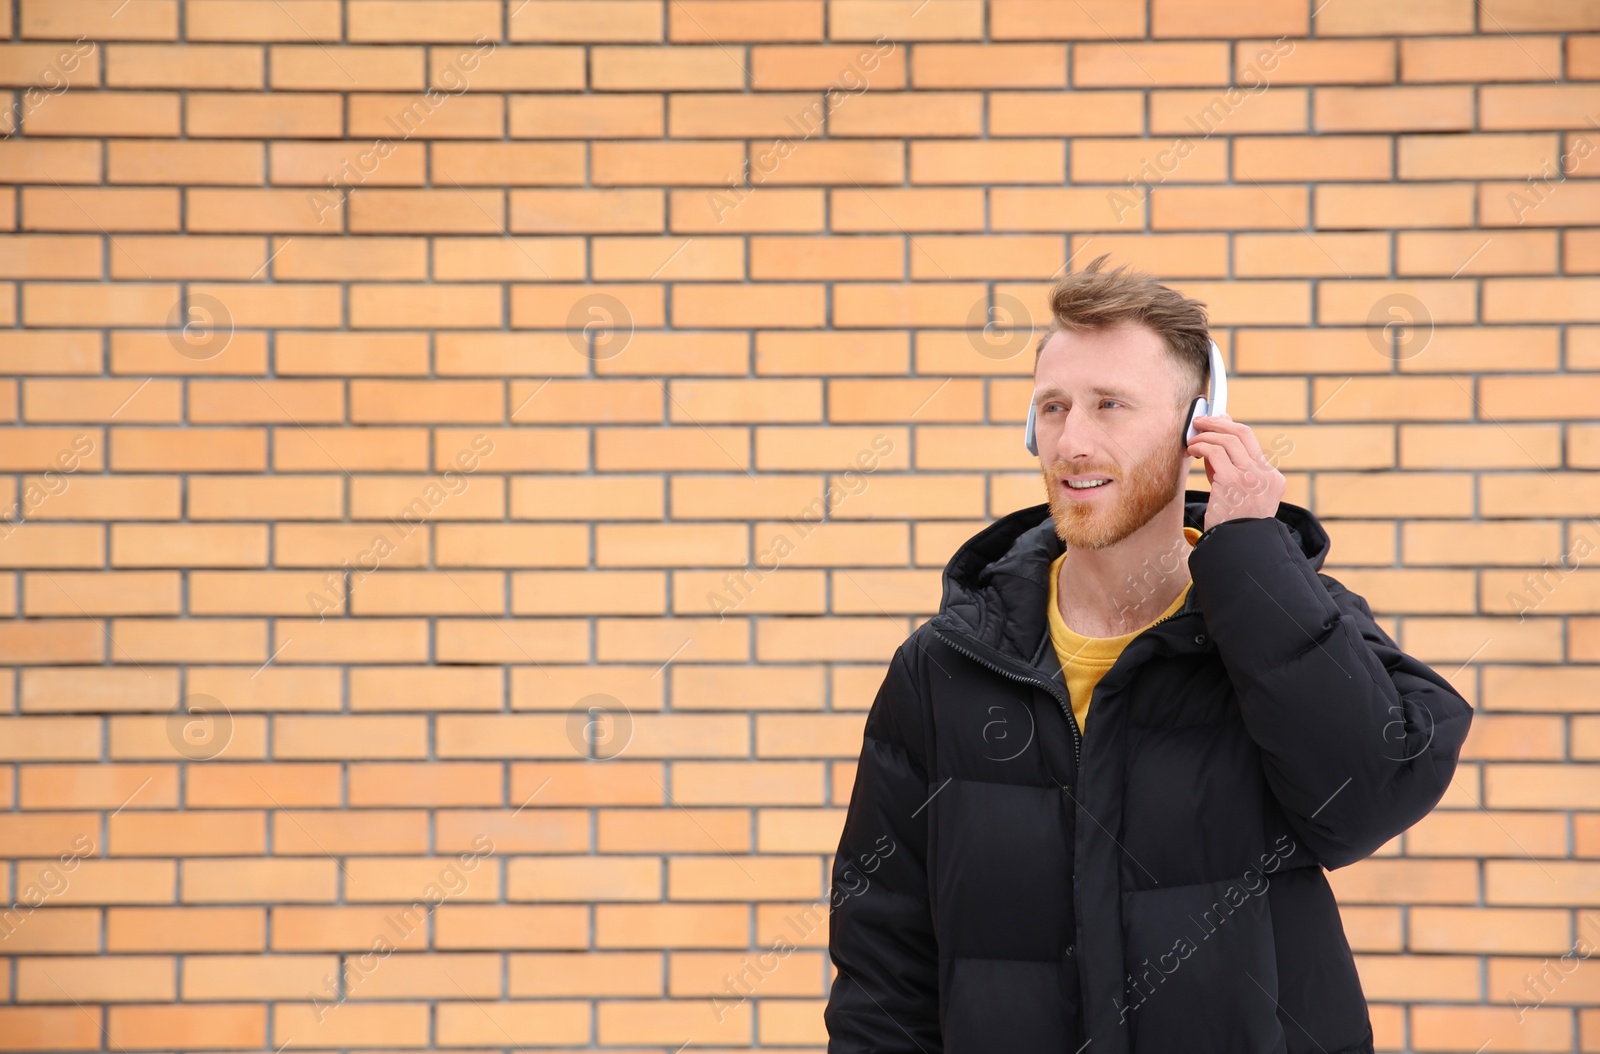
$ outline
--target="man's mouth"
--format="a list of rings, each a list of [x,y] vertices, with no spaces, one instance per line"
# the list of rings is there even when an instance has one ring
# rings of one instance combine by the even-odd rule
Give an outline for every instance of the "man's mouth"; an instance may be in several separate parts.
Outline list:
[[[1115,482],[1105,477],[1087,477],[1078,479],[1062,479],[1064,489],[1075,499],[1088,497],[1107,490]]]

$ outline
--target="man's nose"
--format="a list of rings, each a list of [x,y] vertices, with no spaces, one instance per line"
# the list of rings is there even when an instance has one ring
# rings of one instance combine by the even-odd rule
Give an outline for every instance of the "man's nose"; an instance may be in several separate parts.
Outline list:
[[[1059,411],[1055,416],[1061,423],[1056,445],[1058,453],[1067,456],[1091,452],[1100,431],[1098,424],[1092,420],[1091,415],[1078,407]]]

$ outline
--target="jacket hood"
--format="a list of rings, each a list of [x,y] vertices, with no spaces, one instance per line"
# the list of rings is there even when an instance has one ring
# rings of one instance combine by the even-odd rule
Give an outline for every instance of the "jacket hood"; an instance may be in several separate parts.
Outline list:
[[[1033,662],[1048,631],[1049,566],[1066,549],[1055,530],[1047,502],[1003,515],[960,546],[944,569],[940,612],[932,621],[937,625],[957,629],[1022,662]],[[1330,539],[1312,512],[1299,506],[1281,500],[1274,517],[1285,525],[1313,568],[1320,569],[1330,547]],[[1184,525],[1203,531],[1209,491],[1185,489]],[[1193,588],[1179,613],[1196,610]]]

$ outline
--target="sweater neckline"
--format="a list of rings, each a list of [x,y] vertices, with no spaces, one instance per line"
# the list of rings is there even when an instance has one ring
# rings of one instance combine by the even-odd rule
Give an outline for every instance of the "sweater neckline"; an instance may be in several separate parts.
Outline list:
[[[1193,584],[1191,579],[1165,610],[1145,624],[1126,633],[1107,637],[1097,637],[1080,634],[1069,627],[1060,613],[1058,587],[1061,564],[1065,557],[1065,550],[1049,564],[1047,614],[1052,640],[1058,650],[1073,657],[1074,661],[1096,662],[1106,665],[1113,663],[1128,643],[1155,622],[1174,613],[1183,605]],[[1186,539],[1192,547],[1203,532],[1186,524],[1183,529]]]

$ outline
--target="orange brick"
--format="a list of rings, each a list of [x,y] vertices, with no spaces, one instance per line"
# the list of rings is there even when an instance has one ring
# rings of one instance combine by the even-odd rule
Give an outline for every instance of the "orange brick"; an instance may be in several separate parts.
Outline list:
[[[348,6],[349,37],[353,40],[367,42],[422,42],[427,43],[473,41],[481,37],[490,41],[500,40],[501,6],[493,0],[351,0]]]
[[[1234,236],[1234,268],[1236,276],[1242,278],[1262,278],[1289,273],[1333,277],[1381,276],[1388,273],[1391,237],[1387,232],[1321,233],[1309,236],[1301,232],[1288,233],[1242,233]],[[1358,344],[1360,365],[1350,365],[1351,369],[1387,369],[1387,363],[1373,361],[1367,354],[1372,350],[1369,342],[1363,338]],[[1288,338],[1294,340],[1301,336],[1341,338],[1347,334],[1318,334],[1314,332]],[[1452,261],[1448,270],[1456,270],[1458,261]]]
[[[504,199],[500,193],[452,188],[437,190],[394,190],[359,188],[350,191],[350,224],[353,233],[486,233],[505,231]]]
[[[511,229],[515,231],[565,232],[659,232],[663,227],[665,209],[663,192],[654,190],[584,190],[511,191]]]
[[[1276,40],[1238,41],[1233,48],[1237,83],[1247,86],[1262,82],[1278,85],[1297,84],[1322,84],[1391,83],[1396,79],[1396,42],[1391,40],[1317,40],[1294,39],[1280,43]]]
[[[752,0],[736,5],[718,3],[714,0],[685,0],[667,9],[668,39],[674,42],[694,43],[705,42],[763,41],[777,39],[804,41],[822,39],[824,0]]]
[[[426,276],[426,245],[424,239],[375,237],[349,241],[342,239],[275,239],[272,258],[275,277],[292,279],[420,279]],[[416,353],[419,345],[416,335],[395,333],[378,335],[337,333],[293,332],[280,334],[277,344],[279,373],[311,373],[376,372],[377,363],[383,362],[387,374],[416,372],[406,367],[408,358]],[[311,362],[320,358],[324,363],[320,370],[310,368]]]
[[[990,193],[994,230],[1036,230],[1060,224],[1091,230],[1113,230],[1120,226],[1135,228],[1142,226],[1147,215],[1149,195],[1136,193],[1130,188],[1009,188],[999,187]]]
[[[429,1009],[426,1003],[413,1002],[364,1005],[351,1001],[339,1003],[335,1013],[308,1001],[278,1003],[273,1008],[272,1027],[275,1034],[298,1034],[316,1038],[312,1041],[324,1046],[343,1046],[369,1043],[397,1047],[417,1046],[426,1042],[429,1028]]]
[[[672,947],[707,948],[745,948],[749,946],[750,932],[748,908],[742,906],[707,904],[610,904],[595,906],[595,942],[598,947],[640,949]]]
[[[1074,47],[1073,87],[1129,87],[1225,84],[1228,78],[1229,48],[1223,43],[1157,42],[1153,43],[1111,44],[1083,43]]]
[[[1067,48],[1060,44],[931,44],[918,45],[912,65],[912,85],[919,89],[936,88],[982,88],[1067,87]]]
[[[340,5],[334,0],[195,0],[186,10],[186,33],[189,40],[271,40],[335,42],[340,38]]]
[[[304,190],[202,189],[186,192],[187,229],[197,232],[308,232],[337,230],[345,210],[343,199],[334,194],[319,192],[314,196]]]
[[[1471,88],[1453,87],[1331,87],[1317,89],[1314,98],[1314,127],[1318,132],[1402,131],[1444,131],[1467,130],[1471,127],[1473,104]],[[1482,126],[1490,127],[1485,119]]]
[[[168,813],[125,811],[110,819],[108,853],[119,856],[199,856],[216,855],[239,856],[263,854],[266,850],[266,826],[264,814],[257,812],[224,812]]]
[[[862,332],[807,333],[764,332],[757,335],[755,353],[757,374],[786,375],[845,372],[891,374],[904,372],[909,360],[909,340],[906,334]]]
[[[1432,184],[1428,185],[1336,185],[1317,188],[1315,203],[1315,222],[1317,227],[1326,229],[1469,226],[1472,221],[1473,190],[1469,184]]]
[[[189,771],[186,789],[187,805],[210,808],[249,805],[280,808],[291,805],[331,805],[339,802],[339,770],[337,765],[309,763],[272,763],[200,767]]]
[[[344,866],[346,898],[353,901],[375,901],[405,905],[404,911],[420,916],[446,899],[456,902],[497,901],[502,895],[498,870],[483,859],[484,849],[478,848],[458,856],[409,858],[365,857],[348,859]]]
[[[108,956],[92,958],[53,956],[49,958],[17,960],[17,1002],[58,1002],[64,995],[76,1003],[124,1002],[156,1003],[175,1001],[174,962],[171,958],[155,956]]]
[[[979,283],[917,284],[861,283],[838,287],[835,292],[835,320],[846,327],[913,326],[963,327],[971,325],[974,317],[983,318],[988,299]],[[942,408],[924,420],[940,420],[938,413],[950,412]]]
[[[598,9],[582,0],[549,0],[531,8],[517,8],[510,13],[510,37],[515,40],[629,41],[652,42],[662,40],[662,7],[653,0],[622,0]]]
[[[122,88],[259,89],[263,86],[263,51],[258,47],[218,45],[112,44],[106,50],[106,86]]]
[[[1563,129],[1585,124],[1585,116],[1593,113],[1600,99],[1595,86],[1580,84],[1553,84],[1549,85],[1501,85],[1484,87],[1480,93],[1479,126],[1484,130]]]
[[[258,1004],[223,1004],[208,1005],[132,1006],[107,1008],[107,1040],[122,1048],[151,1049],[170,1042],[170,1037],[181,1034],[187,1042],[200,1046],[231,1047],[257,1045],[266,1043],[266,1008]]]
[[[644,952],[525,952],[508,955],[508,995],[515,997],[536,996],[540,997],[590,995],[598,992],[614,996],[654,996],[662,994],[661,954]]]
[[[23,1051],[58,1049],[83,1049],[94,1045],[102,1034],[105,1010],[100,1007],[82,1009],[70,1006],[48,1007],[0,1006],[0,1049]]]
[[[750,277],[765,280],[788,278],[904,278],[904,255],[906,247],[900,238],[876,237],[818,239],[814,238],[752,237],[750,241]]]
[[[0,748],[0,755],[9,761],[78,760],[98,760],[102,721],[95,717],[0,717],[0,729],[4,729],[4,746]]]
[[[421,95],[375,94],[350,98],[348,114],[349,136],[362,138],[373,137],[375,141],[392,138],[417,139],[460,138],[479,139],[497,137],[504,126],[504,104],[499,96],[474,96],[456,92],[435,90]]]
[[[47,860],[19,859],[16,864],[18,889],[26,891],[34,883],[46,890],[60,887],[51,900],[52,905],[154,904],[172,903],[177,882],[174,860],[113,860],[88,858],[61,862],[59,855]]]
[[[855,93],[871,88],[898,89],[906,87],[908,81],[907,50],[896,46],[893,40],[881,44],[759,45],[750,47],[750,81],[752,89],[759,91],[789,91],[830,88]],[[719,10],[757,10],[749,3],[733,8],[719,4]],[[769,34],[783,30],[767,27],[764,32]],[[671,14],[689,7],[669,8]]]
[[[259,950],[264,947],[266,909],[226,907],[113,907],[106,910],[106,945],[108,951],[135,952],[213,952]]]
[[[575,185],[585,183],[584,163],[585,153],[584,144],[573,142],[538,143],[474,142],[439,141],[429,145],[434,170],[443,181],[467,186],[490,185]],[[418,161],[415,182],[420,182],[420,161],[421,147],[418,143]],[[384,160],[384,172],[395,154]]]
[[[1521,37],[1516,38],[1456,39],[1446,38],[1400,40],[1400,78],[1406,82],[1460,81],[1462,69],[1470,70],[1472,79],[1485,82],[1506,81],[1555,80],[1561,65],[1561,43],[1558,37]]]
[[[983,0],[928,0],[927,4],[888,4],[870,0],[831,0],[829,34],[833,40],[859,40],[878,39],[885,36],[897,40],[974,39],[982,35]]]
[[[333,222],[331,205],[334,199],[333,184],[344,186],[414,186],[423,184],[427,146],[420,142],[403,142],[376,148],[371,142],[329,141],[275,141],[268,144],[268,158],[272,183],[279,185],[303,185],[317,188],[315,194],[304,192],[308,207],[329,224]],[[302,253],[316,251],[290,239]]]
[[[226,235],[127,235],[114,239],[112,277],[124,279],[141,277],[234,280],[247,281],[262,272],[268,258],[266,240],[256,237],[237,237]],[[208,323],[215,327],[221,319],[213,311],[208,315],[197,300],[190,309],[189,321],[200,329],[193,342],[204,344],[208,334],[203,327]],[[233,349],[243,359],[246,349],[257,335],[234,330],[221,350]],[[173,345],[162,335],[161,346],[169,357]],[[226,323],[219,328],[225,333]]]
[[[99,182],[102,150],[100,143],[83,140],[44,140],[27,142],[11,140],[0,145],[0,170],[8,180],[17,181],[53,179],[60,183],[70,184]]]
[[[360,806],[403,805],[471,805],[502,804],[501,767],[494,764],[460,763],[432,763],[428,764],[367,762],[350,764],[350,804]]]
[[[419,47],[391,46],[333,46],[293,43],[273,45],[267,48],[271,72],[271,88],[279,90],[316,91],[337,91],[349,89],[353,81],[365,91],[391,91],[422,88],[424,84],[424,50]]]
[[[1254,86],[1234,86],[1223,89],[1165,89],[1150,92],[1150,134],[1190,136],[1197,134],[1203,137],[1221,133],[1231,135],[1255,133],[1300,133],[1310,131],[1306,121],[1307,90],[1283,86],[1271,91],[1268,82],[1260,81]]]
[[[272,946],[274,951],[329,951],[370,952],[380,936],[398,951],[422,951],[427,945],[427,928],[421,924],[428,916],[426,903],[419,909],[407,903],[381,906],[350,905],[330,906],[279,905],[273,908],[273,929]]]
[[[1150,192],[1152,226],[1157,229],[1174,230],[1212,229],[1222,227],[1240,227],[1256,229],[1304,228],[1309,220],[1309,196],[1304,188],[1295,186],[1261,187],[1192,188],[1163,185]]]
[[[576,139],[593,135],[603,138],[659,138],[665,130],[665,107],[660,94],[619,94],[533,97],[529,96],[513,97],[508,107],[508,122],[511,138]]]
[[[22,227],[31,230],[173,231],[178,229],[178,199],[174,190],[159,188],[79,188],[69,192],[63,188],[24,188],[22,199]],[[115,296],[119,291],[113,288],[106,292]]]
[[[378,810],[364,809],[357,812],[311,810],[299,811],[275,811],[272,818],[274,852],[279,855],[315,855],[329,853],[419,852],[426,848],[426,814],[416,810]]]
[[[1391,142],[1387,137],[1321,135],[1306,137],[1236,137],[1233,141],[1234,175],[1253,180],[1273,182],[1313,179],[1324,181],[1386,180],[1391,177]],[[1180,171],[1188,172],[1188,163],[1186,158]]]
[[[955,144],[934,141],[911,143],[911,178],[914,183],[934,182],[947,183],[1059,183],[1065,178],[1065,159],[1059,143],[1053,140]]]
[[[1438,3],[1416,6],[1395,5],[1376,0],[1356,0],[1337,11],[1318,8],[1314,20],[1317,35],[1350,35],[1363,36],[1397,34],[1470,33],[1474,28],[1474,5],[1468,0],[1444,0]]]
[[[339,965],[335,956],[291,955],[278,954],[270,956],[207,955],[190,957],[185,960],[182,993],[183,1000],[190,1001],[259,998],[299,1000],[313,993],[320,994],[325,990],[324,979],[339,972]]]
[[[1304,35],[1308,27],[1311,4],[1303,0],[1269,0],[1263,3],[1252,0],[1232,0],[1214,5],[1203,13],[1181,0],[1155,0],[1152,9],[1152,35],[1157,37],[1226,36],[1257,34]]]
[[[464,45],[456,48],[434,47],[430,52],[426,79],[430,87],[454,93],[466,91],[582,89],[586,82],[584,48],[567,46],[517,46],[492,48],[486,41],[469,47]],[[380,54],[392,49],[378,48]]]
[[[1568,37],[1566,43],[1566,64],[1568,79],[1585,80],[1595,79],[1600,73],[1600,36],[1575,34]]]
[[[596,90],[668,91],[738,89],[744,85],[745,71],[735,57],[719,44],[675,44],[656,48],[596,46],[590,50],[590,84]]]
[[[593,180],[596,185],[695,185],[718,184],[737,177],[742,171],[745,150],[736,143],[595,143],[592,154]]]
[[[1465,134],[1403,136],[1398,139],[1398,172],[1401,179],[1516,178],[1539,175],[1547,171],[1553,177],[1556,159],[1561,150],[1557,138],[1550,134],[1505,134],[1485,135]]]
[[[168,727],[168,715],[127,715],[110,719],[110,757],[130,761],[209,760],[213,757],[236,761],[261,760],[267,753],[267,719],[241,712],[219,718],[221,699],[191,693],[183,699],[187,716],[173,728]]]
[[[386,285],[382,286],[355,285],[350,290],[350,325],[362,328],[395,325],[425,328],[478,328],[493,324],[503,317],[503,298],[498,288],[478,285],[439,285],[425,286]],[[483,420],[474,414],[464,419]]]
[[[334,898],[339,864],[333,859],[264,859],[198,859],[185,861],[180,898],[186,903],[247,902],[279,903],[284,902],[330,901]]]
[[[1492,20],[1502,32],[1554,30],[1592,30],[1600,27],[1594,12],[1580,3],[1562,0],[1531,11],[1506,0],[1488,0],[1483,5],[1485,17]]]
[[[982,97],[979,93],[922,91],[914,93],[865,94],[840,103],[829,118],[829,133],[836,136],[892,136],[909,137],[926,135],[977,134],[981,123]],[[771,112],[786,112],[770,104],[785,103],[792,109],[794,100],[762,99]],[[693,134],[697,125],[689,123],[681,130],[674,113],[673,134]],[[783,132],[784,128],[773,127],[750,133]],[[709,128],[709,116],[704,125]]]
[[[116,38],[120,40],[174,40],[178,34],[178,4],[172,0],[133,0],[126,11],[117,5],[99,0],[64,0],[60,3],[49,3],[42,0],[28,0],[22,6],[22,35],[28,37],[57,38]],[[129,17],[122,22],[122,13]]]
[[[191,136],[214,137],[256,136],[266,138],[320,137],[336,136],[342,133],[340,97],[330,94],[287,95],[189,92],[186,97],[186,133]]]
[[[1104,1],[1063,5],[1044,0],[990,0],[991,35],[995,39],[1109,39],[1146,36],[1145,5]]]

